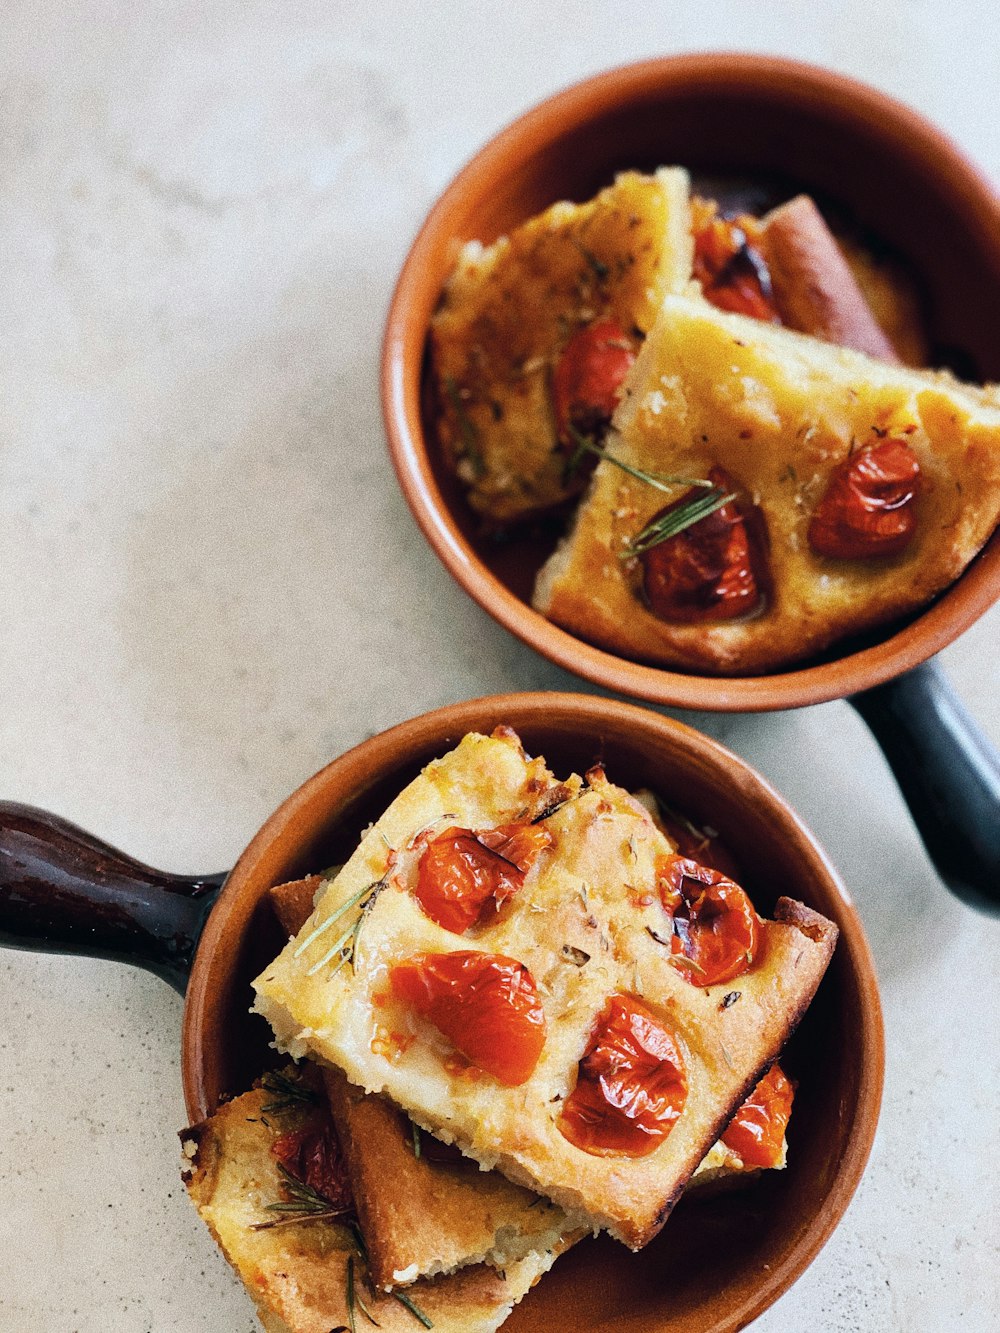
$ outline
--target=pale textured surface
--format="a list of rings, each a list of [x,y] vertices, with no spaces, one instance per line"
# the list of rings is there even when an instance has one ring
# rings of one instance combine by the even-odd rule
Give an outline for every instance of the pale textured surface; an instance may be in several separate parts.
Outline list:
[[[368,733],[443,702],[501,689],[576,686],[496,627],[455,587],[417,533],[386,465],[375,370],[384,309],[410,237],[438,189],[493,130],[551,90],[615,62],[675,50],[741,46],[807,57],[872,81],[929,113],[991,173],[1000,175],[1000,125],[991,102],[1000,77],[993,8],[982,0],[906,0],[710,0],[632,4],[555,0],[543,7],[223,0],[123,7],[106,0],[7,0],[0,44],[0,310],[0,793],[53,809],[166,869],[227,867],[268,812],[307,774]],[[998,927],[955,905],[936,881],[874,743],[843,702],[793,715],[694,719],[765,771],[814,827],[854,891],[880,965],[889,1041],[885,1107],[871,1168],[842,1226],[809,1271],[754,1330],[985,1332],[995,1328]],[[6,1131],[0,1142],[0,1325],[6,1333],[250,1333],[254,1315],[185,1198],[177,1177],[179,999],[152,977],[108,963],[0,954],[0,1114]],[[996,611],[945,655],[954,682],[995,740],[1000,740]]]

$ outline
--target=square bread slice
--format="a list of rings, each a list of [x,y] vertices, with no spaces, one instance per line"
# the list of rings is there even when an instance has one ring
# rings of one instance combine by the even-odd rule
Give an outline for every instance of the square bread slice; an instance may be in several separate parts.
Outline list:
[[[558,1250],[538,1251],[507,1267],[503,1275],[486,1266],[469,1267],[456,1274],[413,1284],[403,1298],[372,1289],[368,1283],[365,1264],[352,1229],[342,1223],[269,1212],[268,1205],[282,1198],[283,1182],[272,1146],[281,1135],[297,1130],[308,1113],[297,1104],[264,1113],[276,1094],[259,1087],[222,1106],[213,1117],[181,1134],[186,1158],[185,1185],[200,1214],[256,1304],[265,1328],[298,1333],[319,1333],[366,1324],[362,1303],[385,1333],[412,1333],[423,1325],[445,1333],[495,1333],[515,1305],[556,1259]]]
[[[769,670],[814,654],[837,640],[918,609],[958,576],[991,535],[1000,517],[1000,392],[960,384],[945,373],[908,371],[791,331],[716,310],[705,302],[670,296],[632,371],[605,450],[622,462],[640,470],[700,478],[721,466],[766,527],[767,594],[762,608],[740,619],[683,624],[654,615],[644,596],[642,559],[628,556],[634,538],[665,503],[664,494],[605,459],[599,463],[572,530],[538,575],[533,603],[547,617],[585,640],[639,661],[735,675]],[[886,436],[904,439],[920,466],[915,533],[901,554],[844,560],[814,553],[808,539],[809,523],[837,465]]]
[[[431,361],[438,439],[451,465],[467,487],[470,506],[493,524],[503,525],[555,506],[580,490],[583,481],[567,478],[567,456],[558,446],[549,382],[555,362],[577,328],[610,319],[628,336],[643,336],[652,326],[665,293],[683,290],[690,280],[694,244],[690,233],[687,173],[678,168],[662,168],[653,175],[626,172],[586,203],[559,202],[486,248],[476,240],[464,245],[431,327]]]
[[[369,1274],[377,1287],[387,1289],[482,1262],[503,1270],[532,1251],[554,1249],[572,1229],[566,1214],[550,1201],[509,1181],[498,1172],[484,1172],[455,1149],[421,1133],[398,1107],[349,1083],[340,1070],[324,1066],[322,1075],[329,1105],[343,1153],[360,1226],[366,1242]],[[320,875],[274,887],[268,892],[280,921],[291,937],[297,934],[311,915]]]
[[[257,1010],[270,1020],[280,1048],[334,1064],[368,1092],[385,1092],[420,1125],[490,1168],[554,1201],[637,1249],[656,1235],[689,1179],[747,1093],[778,1052],[809,1002],[832,954],[837,928],[800,904],[779,900],[774,921],[760,921],[762,948],[737,985],[694,986],[675,965],[661,935],[665,918],[654,893],[658,862],[673,850],[643,805],[594,771],[586,788],[571,779],[563,802],[542,817],[553,842],[528,871],[522,889],[495,914],[460,936],[428,918],[411,891],[429,828],[455,825],[484,831],[522,818],[555,783],[540,759],[527,759],[513,733],[504,729],[490,737],[469,734],[453,752],[434,762],[390,805],[325,892],[302,932],[256,980]],[[677,1038],[685,1053],[688,1091],[681,1115],[664,1141],[645,1157],[598,1156],[575,1147],[560,1130],[560,1105],[571,1093],[592,1032],[612,995],[637,996]],[[540,1057],[531,1075],[512,1088],[459,1059],[437,1031],[389,992],[389,969],[418,953],[444,954],[471,950],[517,959],[535,981],[547,1027]]]
[[[366,1242],[368,1273],[376,1286],[387,1289],[481,1262],[503,1270],[533,1250],[561,1249],[585,1233],[573,1230],[569,1217],[551,1201],[508,1181],[498,1172],[480,1172],[473,1161],[433,1138],[420,1133],[406,1114],[385,1098],[350,1084],[340,1070],[324,1066],[321,1071],[331,1113],[343,1152],[359,1223]],[[709,1187],[733,1186],[761,1174],[720,1141],[715,1143],[692,1176],[686,1192]],[[272,887],[268,894],[281,923],[290,936],[298,934],[310,916],[322,879],[318,875]],[[775,1168],[784,1167],[787,1146],[783,1141]]]

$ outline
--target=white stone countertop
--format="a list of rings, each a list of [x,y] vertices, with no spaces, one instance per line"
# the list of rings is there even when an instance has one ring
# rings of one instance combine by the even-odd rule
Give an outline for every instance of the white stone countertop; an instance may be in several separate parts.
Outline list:
[[[196,3],[7,0],[0,28],[0,311],[0,795],[57,811],[145,861],[176,871],[227,869],[268,813],[309,774],[364,736],[447,701],[515,688],[580,688],[497,627],[455,586],[417,532],[387,463],[375,380],[382,322],[396,273],[418,222],[450,176],[498,127],[547,94],[598,69],[650,55],[701,49],[750,49],[807,58],[876,84],[931,116],[995,177],[1000,176],[1000,46],[987,0],[703,0],[481,4],[447,0],[200,0]],[[887,1066],[883,1114],[869,1170],[842,1224],[816,1261],[754,1329],[981,1333],[997,1323],[998,926],[955,902],[938,883],[873,739],[845,702],[770,716],[686,716],[763,770],[814,828],[851,888],[877,958],[886,1018]],[[251,1306],[185,1198],[178,1177],[177,1129],[185,1123],[178,1068],[181,1000],[155,977],[114,963],[0,951],[0,1328],[6,1333],[218,1333],[256,1328]],[[1000,742],[1000,615],[994,611],[941,656],[956,687],[994,742]]]

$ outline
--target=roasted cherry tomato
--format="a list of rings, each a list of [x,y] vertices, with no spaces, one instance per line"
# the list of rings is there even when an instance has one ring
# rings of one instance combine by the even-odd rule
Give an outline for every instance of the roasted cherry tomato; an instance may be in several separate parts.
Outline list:
[[[738,1110],[721,1137],[722,1143],[738,1155],[747,1167],[775,1168],[780,1163],[782,1146],[793,1102],[794,1089],[776,1062],[761,1080]]]
[[[719,308],[768,322],[780,322],[773,300],[768,267],[761,253],[749,240],[744,226],[739,225],[739,221],[713,217],[695,231],[694,276],[700,283],[705,298]]]
[[[817,554],[833,558],[852,559],[897,555],[905,549],[915,532],[917,520],[914,502],[919,489],[920,469],[916,455],[906,442],[896,438],[888,438],[855,454],[834,469],[825,494],[814,512],[808,530],[808,544]]]
[[[670,948],[679,968],[694,985],[708,986],[731,980],[751,967],[758,944],[758,917],[745,891],[724,874],[685,857],[669,856],[662,859],[658,867],[658,883],[662,905],[672,918]]]
[[[565,1104],[558,1124],[564,1136],[577,1147],[596,1155],[615,1153],[633,1157],[648,1155],[666,1138],[683,1109],[687,1093],[686,1066],[678,1040],[649,1009],[632,995],[620,994],[612,996],[592,1032],[585,1055],[579,1064],[577,1084]]]
[[[506,1086],[516,1086],[526,1081],[534,1071],[545,1040],[546,1020],[532,975],[520,961],[500,955],[460,951],[448,953],[416,953],[390,969],[390,984],[395,995],[440,1030],[462,1056]]]
[[[763,594],[763,544],[750,529],[737,501],[730,501],[719,509],[642,553],[644,594],[652,612],[663,619],[686,623],[697,623],[736,618],[755,610]],[[713,466],[708,475],[715,486],[727,492],[735,489],[732,478],[721,468]],[[693,492],[689,492],[662,510],[662,515],[691,500]]]
[[[271,1144],[271,1153],[290,1175],[313,1190],[331,1205],[331,1211],[348,1211],[352,1206],[352,1198],[345,1167],[333,1126],[328,1120],[282,1135]]]
[[[582,435],[597,439],[604,434],[618,403],[622,384],[635,359],[635,351],[631,341],[616,322],[603,320],[582,327],[571,337],[555,366],[552,378],[552,395],[559,439],[565,444],[572,445],[571,427]]]
[[[551,844],[551,835],[545,828],[527,823],[516,823],[478,832],[456,827],[447,829],[432,841],[421,856],[414,893],[426,914],[444,928],[460,933],[476,923],[491,907],[494,911],[523,886],[525,876],[541,850]]]

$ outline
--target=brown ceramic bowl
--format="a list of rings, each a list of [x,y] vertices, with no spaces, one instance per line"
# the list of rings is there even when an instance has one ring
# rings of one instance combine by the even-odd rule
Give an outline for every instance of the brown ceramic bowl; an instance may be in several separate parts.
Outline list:
[[[716,827],[743,856],[744,881],[756,904],[766,913],[782,893],[797,897],[836,920],[842,931],[833,964],[789,1051],[788,1067],[800,1084],[790,1135],[790,1167],[744,1193],[683,1206],[655,1244],[635,1257],[611,1240],[584,1243],[556,1265],[509,1321],[511,1333],[615,1328],[623,1333],[687,1333],[739,1329],[774,1300],[805,1267],[834,1228],[855,1189],[870,1149],[881,1095],[883,1051],[880,1009],[871,958],[857,917],[833,869],[802,824],[774,791],[740,760],[697,732],[645,710],[592,697],[540,693],[502,697],[455,705],[405,723],[358,746],[311,779],[274,814],[233,868],[203,935],[191,976],[184,1018],[183,1069],[187,1110],[195,1121],[212,1111],[222,1093],[244,1089],[267,1056],[265,1024],[249,1014],[249,980],[284,942],[271,917],[265,890],[349,855],[362,829],[421,767],[472,729],[488,731],[502,721],[514,726],[530,752],[543,753],[556,772],[582,771],[600,756],[612,777],[633,786],[648,785],[687,813]]]
[[[212,878],[193,881],[149,871],[54,819],[20,807],[0,805],[0,942],[124,957],[151,967],[181,986],[193,955],[184,1016],[182,1061],[186,1107],[193,1123],[213,1112],[221,1096],[241,1092],[274,1058],[265,1021],[250,1014],[252,979],[285,943],[266,898],[269,887],[346,858],[364,828],[423,766],[470,730],[513,724],[531,751],[544,754],[557,772],[582,771],[601,758],[614,779],[633,786],[648,785],[685,813],[718,829],[741,863],[741,877],[759,909],[767,914],[782,893],[802,900],[837,922],[841,933],[832,964],[783,1061],[799,1086],[790,1132],[789,1166],[723,1198],[683,1201],[659,1238],[637,1256],[611,1240],[586,1241],[561,1260],[509,1320],[510,1333],[617,1330],[621,1333],[708,1333],[741,1328],[776,1299],[805,1268],[837,1224],[860,1179],[875,1132],[883,1078],[883,1032],[873,963],[857,915],[833,868],[797,816],[759,775],[714,741],[672,720],[628,704],[587,696],[536,693],[504,696],[457,704],[413,720],[362,743],[311,778],[269,818],[230,872],[198,939],[212,895]]]
[[[557,772],[581,771],[600,758],[617,781],[654,789],[675,807],[719,830],[741,864],[741,877],[759,909],[767,914],[782,893],[801,900],[838,922],[840,937],[830,969],[782,1060],[798,1084],[788,1167],[728,1196],[682,1202],[659,1238],[637,1256],[608,1239],[582,1243],[560,1260],[504,1326],[513,1333],[615,1330],[619,1333],[721,1333],[741,1328],[774,1301],[800,1274],[836,1227],[858,1183],[871,1147],[880,1105],[884,1056],[881,1011],[871,955],[851,901],[819,846],[786,803],[760,776],[722,746],[681,724],[640,708],[591,696],[536,693],[482,699],[441,709],[367,740],[306,781],[268,820],[228,875],[187,880],[143,867],[64,822],[26,807],[0,803],[0,943],[120,958],[149,967],[182,989],[190,971],[183,1025],[182,1064],[187,1113],[193,1123],[212,1113],[222,1096],[243,1091],[275,1059],[265,1021],[250,1014],[251,980],[285,943],[266,898],[269,887],[346,858],[364,828],[423,766],[470,730],[513,724],[530,750],[545,755]]]
[[[382,397],[391,453],[404,493],[424,533],[452,575],[491,616],[550,660],[600,685],[639,698],[695,710],[756,711],[813,704],[874,687],[921,663],[949,643],[991,605],[1000,592],[1000,533],[957,582],[922,614],[807,665],[765,676],[719,679],[638,664],[589,645],[547,621],[529,606],[534,574],[551,549],[525,540],[498,547],[480,540],[459,490],[444,468],[420,409],[427,329],[460,243],[477,237],[486,244],[558,199],[586,200],[623,168],[679,163],[698,175],[771,179],[786,198],[800,188],[832,203],[908,262],[923,282],[934,360],[972,378],[1000,379],[1000,341],[996,336],[996,312],[1000,305],[1000,203],[992,186],[944,135],[907,107],[851,79],[795,62],[753,55],[705,54],[660,59],[604,73],[547,100],[497,135],[458,175],[434,206],[407,256],[390,309],[383,350]]]

